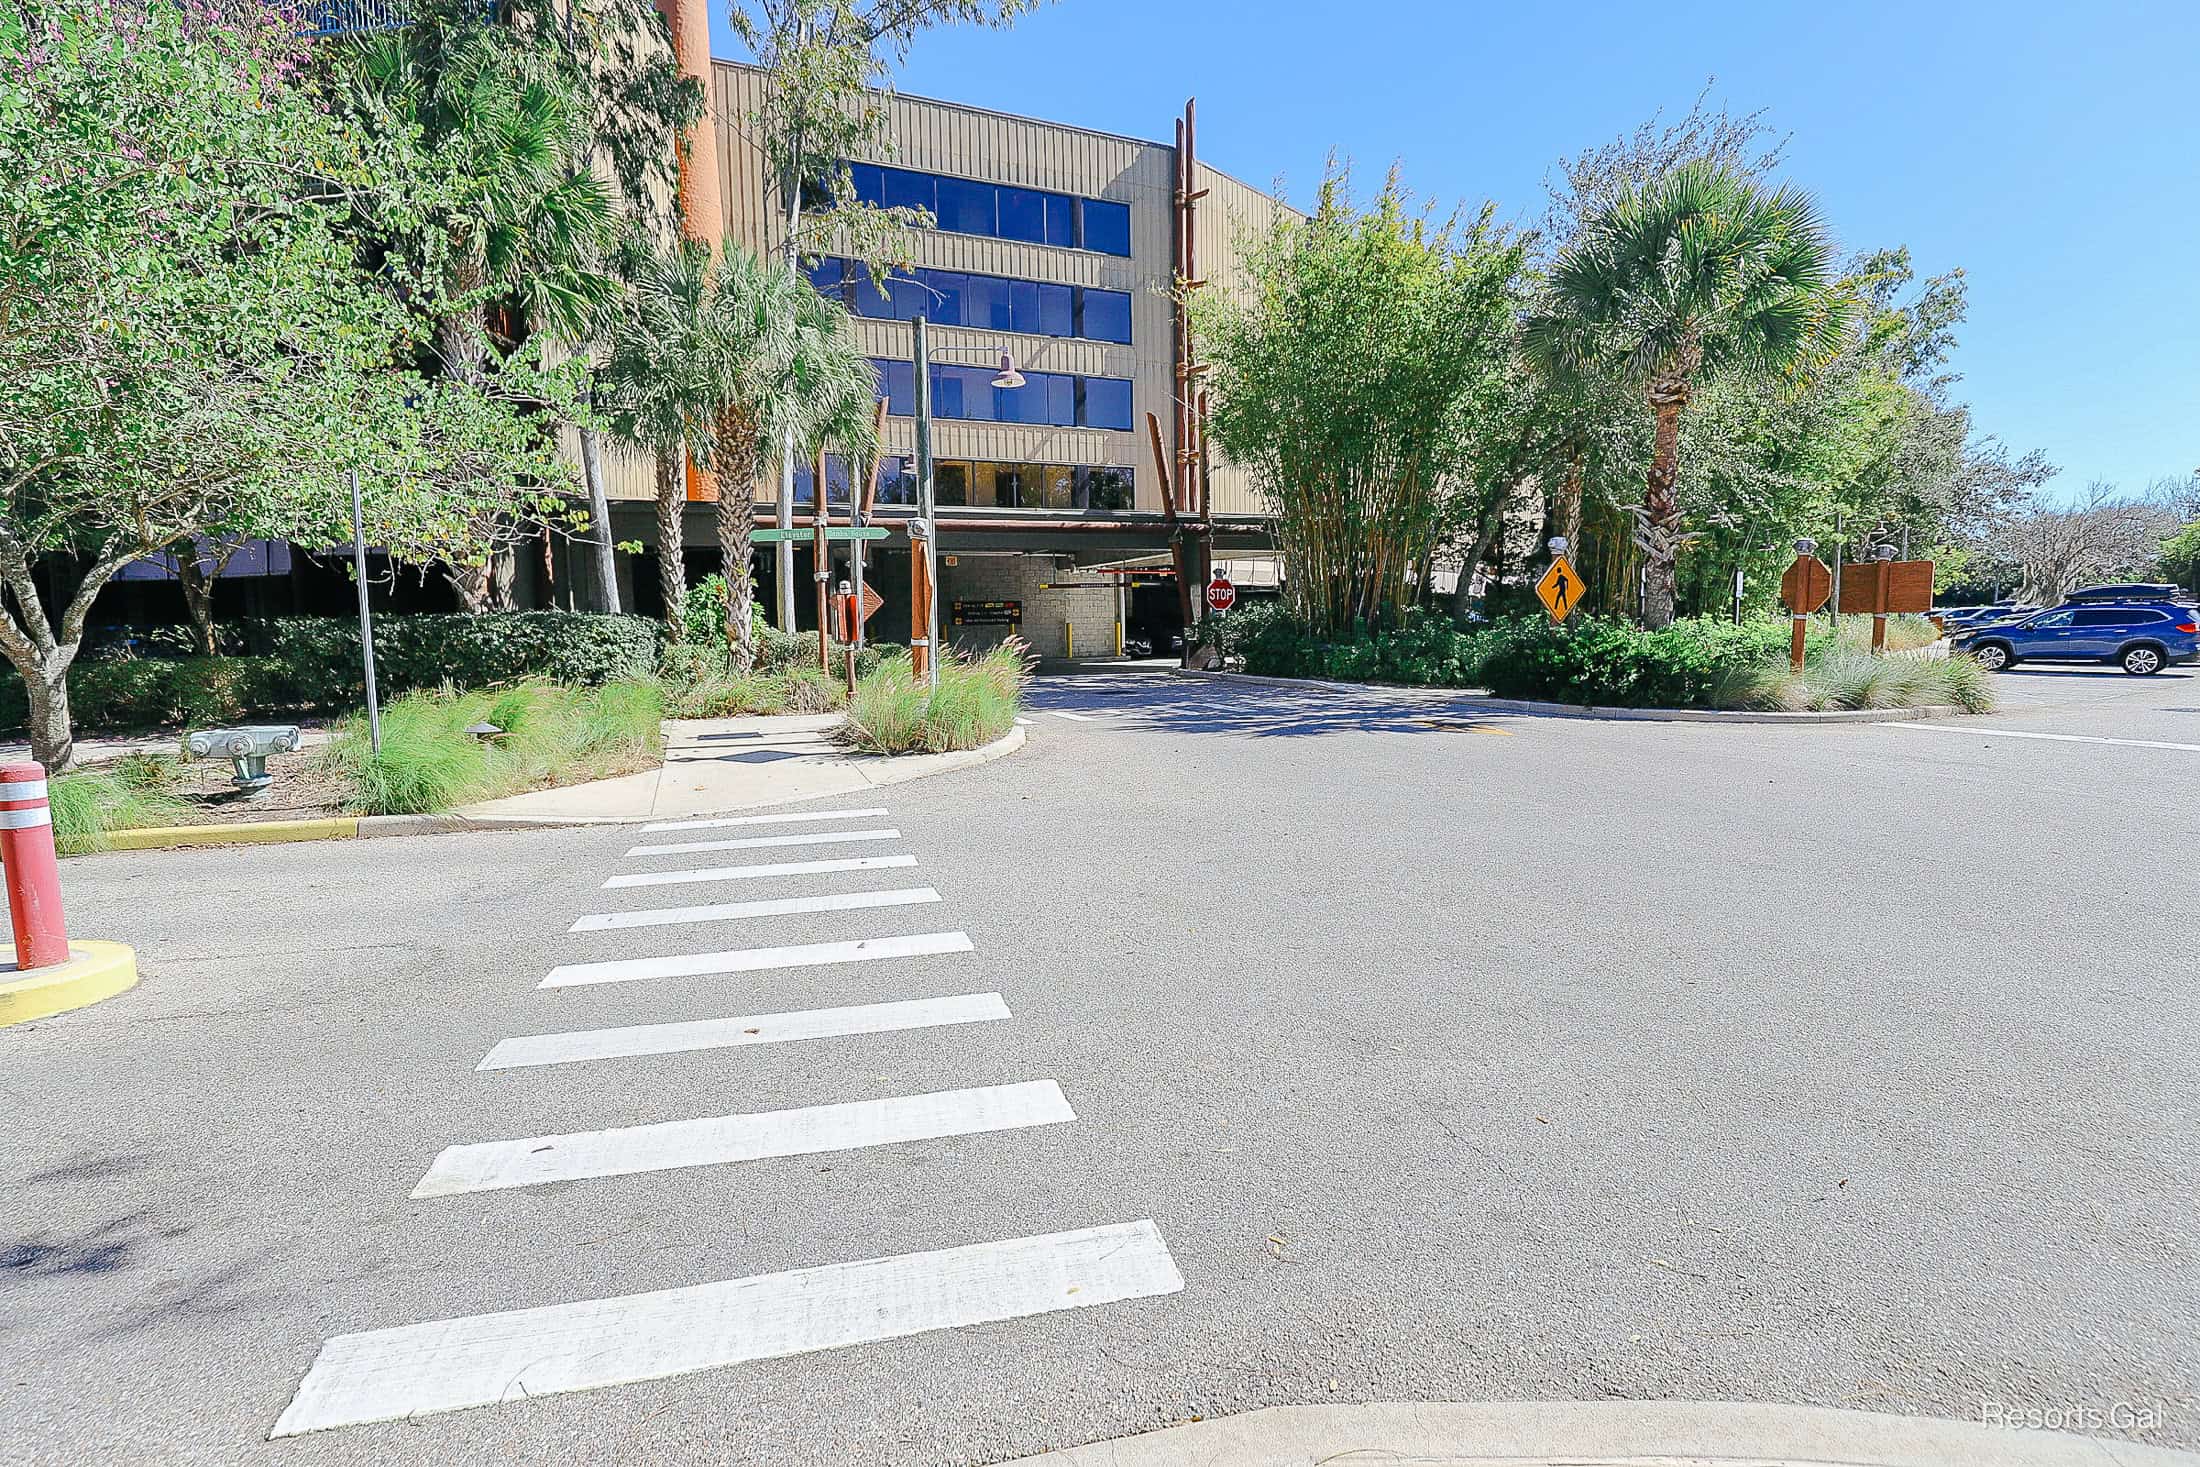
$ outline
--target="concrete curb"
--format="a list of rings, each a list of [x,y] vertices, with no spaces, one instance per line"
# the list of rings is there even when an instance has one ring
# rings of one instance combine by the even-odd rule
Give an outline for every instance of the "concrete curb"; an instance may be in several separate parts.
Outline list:
[[[0,981],[0,1028],[84,1007],[128,990],[139,981],[134,949],[120,943],[86,940],[69,943],[71,957],[64,963]],[[1,947],[10,966],[0,972],[12,972],[13,947]]]
[[[1792,712],[1621,708],[1496,698],[1470,689],[1423,688],[1398,685],[1257,676],[1248,674],[1171,668],[1171,675],[1189,679],[1226,681],[1240,684],[1359,695],[1388,695],[1404,701],[1454,704],[1466,701],[1479,710],[1595,720],[1749,724],[1811,725],[1873,723],[1968,715],[1966,710],[1953,705],[1929,705],[1913,708]]]
[[[1654,1467],[1732,1461],[1763,1467],[1838,1463],[1845,1467],[1945,1467],[1952,1463],[1994,1463],[1998,1467],[2200,1467],[2200,1455],[2107,1438],[1938,1418],[1909,1417],[1818,1407],[1722,1402],[1404,1403],[1276,1407],[1023,1458],[1004,1467],[1341,1467],[1345,1464],[1414,1464],[1418,1467]]]
[[[439,813],[431,814],[343,817],[287,821],[241,822],[119,830],[108,835],[108,849],[143,850],[360,838],[381,838],[488,831],[634,825],[662,817],[648,815],[612,817],[504,816]],[[1018,751],[1027,740],[1024,728],[1015,725],[1008,735],[978,749],[926,755],[878,756],[882,767],[874,772],[862,764],[856,765],[866,789],[972,768]],[[722,806],[727,812],[834,798],[831,793],[807,793]]]

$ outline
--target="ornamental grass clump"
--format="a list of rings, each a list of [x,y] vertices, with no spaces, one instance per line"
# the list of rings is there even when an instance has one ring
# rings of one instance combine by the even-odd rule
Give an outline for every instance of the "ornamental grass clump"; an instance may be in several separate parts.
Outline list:
[[[1722,680],[1712,700],[1720,708],[1793,712],[1954,706],[1974,714],[1991,711],[1996,702],[1989,675],[1968,656],[1928,659],[1878,656],[1846,645],[1814,650],[1799,675],[1784,661],[1738,669]]]
[[[322,764],[347,786],[346,808],[360,814],[428,813],[544,787],[607,777],[645,767],[658,756],[663,701],[655,684],[631,680],[590,688],[531,681],[500,690],[460,693],[449,690],[408,693],[382,708],[382,748],[373,751],[364,715],[346,718],[321,756]],[[468,730],[486,724],[498,732],[477,734]]]
[[[48,785],[55,846],[61,854],[78,854],[106,849],[110,834],[118,830],[178,823],[186,808],[171,792],[179,771],[175,761],[155,755],[133,754],[71,774],[54,777]]]
[[[1006,736],[1014,724],[1032,658],[1022,642],[1012,639],[980,657],[949,657],[940,664],[937,689],[929,689],[917,677],[906,655],[888,658],[873,676],[860,682],[847,716],[834,737],[845,746],[860,752],[883,754],[935,753],[978,748]]]

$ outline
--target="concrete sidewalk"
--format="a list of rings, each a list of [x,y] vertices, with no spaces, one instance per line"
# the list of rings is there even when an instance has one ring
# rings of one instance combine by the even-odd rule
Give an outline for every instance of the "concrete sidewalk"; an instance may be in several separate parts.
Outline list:
[[[1003,1467],[1344,1467],[1344,1463],[1399,1467],[1747,1467],[2077,1467],[2200,1467],[2200,1455],[2105,1437],[1976,1422],[1760,1403],[1599,1401],[1595,1402],[1397,1403],[1275,1407],[1020,1459]]]
[[[838,714],[665,721],[665,762],[659,768],[627,776],[477,803],[453,812],[469,820],[554,824],[622,823],[720,813],[867,791],[879,786],[975,766],[1019,749],[1025,737],[1022,727],[983,749],[931,755],[880,756],[849,753],[830,742],[828,732],[842,721]]]

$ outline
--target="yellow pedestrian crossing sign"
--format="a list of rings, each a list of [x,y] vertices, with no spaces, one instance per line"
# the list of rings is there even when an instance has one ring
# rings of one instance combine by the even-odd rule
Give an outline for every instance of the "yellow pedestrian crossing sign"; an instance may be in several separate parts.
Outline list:
[[[1552,564],[1537,584],[1536,593],[1554,620],[1562,622],[1575,607],[1584,588],[1584,584],[1570,563],[1562,554],[1554,557]]]

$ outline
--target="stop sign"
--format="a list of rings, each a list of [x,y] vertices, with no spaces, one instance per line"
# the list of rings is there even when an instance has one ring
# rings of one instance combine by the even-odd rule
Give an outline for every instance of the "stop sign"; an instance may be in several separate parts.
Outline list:
[[[1207,584],[1205,594],[1206,604],[1210,611],[1224,614],[1234,606],[1237,594],[1233,583],[1225,577],[1217,576]]]

